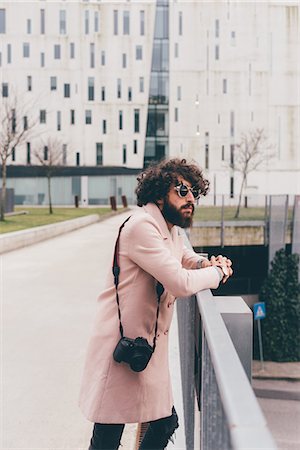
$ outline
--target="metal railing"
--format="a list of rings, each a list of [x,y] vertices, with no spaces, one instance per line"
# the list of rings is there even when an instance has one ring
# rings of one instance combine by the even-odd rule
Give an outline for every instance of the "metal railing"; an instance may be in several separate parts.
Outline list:
[[[251,386],[252,336],[252,312],[240,297],[214,297],[210,290],[205,290],[190,298],[177,301],[178,326],[182,380],[183,403],[186,441],[186,449],[217,450],[273,449],[277,448]],[[198,411],[200,409],[200,428],[197,424]]]

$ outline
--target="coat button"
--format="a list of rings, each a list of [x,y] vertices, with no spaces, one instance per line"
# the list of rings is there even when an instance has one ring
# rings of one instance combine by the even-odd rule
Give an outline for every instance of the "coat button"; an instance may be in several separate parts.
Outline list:
[[[163,333],[166,335],[167,335],[169,330],[167,330]]]

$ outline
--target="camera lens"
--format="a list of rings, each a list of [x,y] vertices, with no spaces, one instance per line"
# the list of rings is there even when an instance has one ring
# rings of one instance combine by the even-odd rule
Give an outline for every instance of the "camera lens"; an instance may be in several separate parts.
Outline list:
[[[151,358],[147,356],[149,355],[136,354],[134,355],[133,355],[130,362],[130,366],[133,371],[138,372],[143,371],[146,367],[150,359]]]

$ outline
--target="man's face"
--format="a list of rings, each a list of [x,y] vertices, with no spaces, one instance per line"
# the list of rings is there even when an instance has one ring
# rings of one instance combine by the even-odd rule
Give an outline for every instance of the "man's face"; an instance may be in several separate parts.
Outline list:
[[[185,197],[180,197],[177,191],[174,186],[171,186],[170,190],[167,196],[162,205],[162,213],[165,219],[170,226],[175,225],[179,226],[183,228],[187,228],[191,226],[192,221],[194,212],[194,206],[195,200],[193,195],[190,190]],[[182,183],[190,188],[192,187],[190,182],[187,181],[181,177],[178,177],[179,184]]]

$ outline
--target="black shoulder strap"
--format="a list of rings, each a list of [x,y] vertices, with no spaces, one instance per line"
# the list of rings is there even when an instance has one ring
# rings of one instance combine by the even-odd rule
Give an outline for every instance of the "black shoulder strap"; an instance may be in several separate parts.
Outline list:
[[[118,307],[118,311],[119,323],[120,334],[122,338],[124,337],[123,328],[121,320],[121,314],[119,300],[118,289],[120,269],[119,260],[119,240],[121,232],[124,226],[131,216],[129,216],[122,224],[119,229],[119,230],[115,245],[112,270],[114,277],[114,281],[116,292],[116,299]],[[157,334],[158,322],[160,302],[160,298],[164,291],[163,285],[159,282],[156,283],[157,303],[156,321],[155,326],[155,333],[153,341],[153,352],[154,352],[156,345]]]

